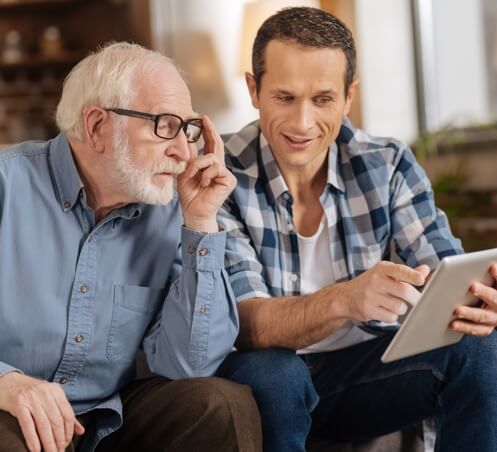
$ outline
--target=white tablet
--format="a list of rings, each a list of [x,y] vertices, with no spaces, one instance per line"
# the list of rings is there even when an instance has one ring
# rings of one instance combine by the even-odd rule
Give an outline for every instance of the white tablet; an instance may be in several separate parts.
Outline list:
[[[409,313],[380,360],[385,363],[393,361],[458,342],[464,334],[450,330],[449,325],[453,317],[454,308],[458,305],[477,305],[480,301],[469,292],[470,285],[474,282],[482,282],[488,285],[492,283],[492,278],[488,272],[491,264],[497,261],[497,248],[443,258],[441,262],[425,287],[418,302]]]

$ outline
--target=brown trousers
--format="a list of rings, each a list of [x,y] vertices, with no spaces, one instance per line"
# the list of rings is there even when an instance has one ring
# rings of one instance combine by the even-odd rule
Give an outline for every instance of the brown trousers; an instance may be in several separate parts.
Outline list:
[[[174,381],[170,381],[161,377],[154,377],[132,382],[122,393],[124,422],[120,429],[102,440],[97,447],[96,452],[134,452],[138,451],[163,452],[257,452],[262,451],[262,435],[258,410],[249,387],[218,378],[196,378]],[[6,412],[0,411],[0,452],[27,452],[22,433],[16,419]],[[88,430],[91,422],[91,415],[83,415],[80,419]],[[71,452],[78,451],[78,437],[66,450]]]

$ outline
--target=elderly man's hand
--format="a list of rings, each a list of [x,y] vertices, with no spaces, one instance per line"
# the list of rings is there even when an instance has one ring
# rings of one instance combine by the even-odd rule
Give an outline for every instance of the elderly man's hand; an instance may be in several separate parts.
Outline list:
[[[72,408],[59,384],[40,380],[15,372],[10,372],[0,377],[0,410],[8,412],[17,419],[24,437],[28,450],[37,452],[42,450],[49,452],[64,451],[72,440],[74,434],[80,435],[84,434],[84,428],[76,418]]]
[[[183,212],[185,226],[191,229],[203,232],[218,232],[216,218],[217,212],[236,185],[236,179],[226,167],[224,160],[224,144],[207,115],[202,117],[204,128],[203,137],[205,142],[204,155],[198,156],[195,144],[190,144],[191,158],[184,173],[178,176],[178,192]]]
[[[479,336],[487,336],[491,334],[497,326],[497,291],[496,287],[497,275],[497,262],[490,267],[489,271],[494,280],[493,288],[480,283],[474,283],[470,288],[471,293],[482,301],[482,307],[476,307],[458,306],[453,313],[456,319],[451,322],[451,328],[455,331],[461,332],[467,334]]]

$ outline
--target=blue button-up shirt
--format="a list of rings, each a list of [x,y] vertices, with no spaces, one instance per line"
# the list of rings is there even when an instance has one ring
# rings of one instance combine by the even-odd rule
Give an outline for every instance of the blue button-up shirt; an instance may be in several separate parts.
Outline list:
[[[329,146],[327,181],[320,200],[327,222],[333,273],[337,282],[345,281],[357,276],[382,260],[390,260],[393,250],[401,260],[412,267],[425,263],[433,269],[444,256],[462,252],[460,241],[451,234],[445,214],[435,207],[430,182],[407,146],[393,139],[373,137],[356,128],[346,119],[336,140]],[[256,120],[235,134],[224,136],[227,165],[238,179],[238,185],[219,214],[219,221],[227,232],[226,268],[238,301],[259,297],[300,295],[300,262],[297,236],[293,220],[293,199],[281,174],[269,146]]]
[[[202,234],[182,228],[182,217],[177,197],[165,206],[133,204],[114,210],[96,225],[93,210],[88,207],[84,188],[75,166],[67,139],[63,134],[48,142],[28,142],[0,151],[0,375],[13,370],[60,384],[77,415],[98,407],[102,416],[97,420],[98,430],[85,442],[90,450],[99,439],[117,428],[121,423],[122,408],[118,391],[134,377],[134,356],[139,347],[143,348],[152,371],[172,379],[213,374],[221,361],[231,349],[238,331],[238,321],[234,297],[224,267],[225,233]]]

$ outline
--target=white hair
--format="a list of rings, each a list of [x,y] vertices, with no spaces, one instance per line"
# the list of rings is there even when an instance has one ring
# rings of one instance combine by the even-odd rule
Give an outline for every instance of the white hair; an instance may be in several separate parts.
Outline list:
[[[178,70],[171,60],[158,52],[147,49],[139,45],[125,42],[119,42],[108,44],[86,57],[75,66],[65,79],[61,98],[57,107],[56,116],[56,122],[59,130],[77,139],[82,141],[83,131],[83,117],[85,106],[94,105],[104,108],[128,108],[136,94],[134,90],[133,82],[139,75],[149,73],[155,70],[165,63]]]

